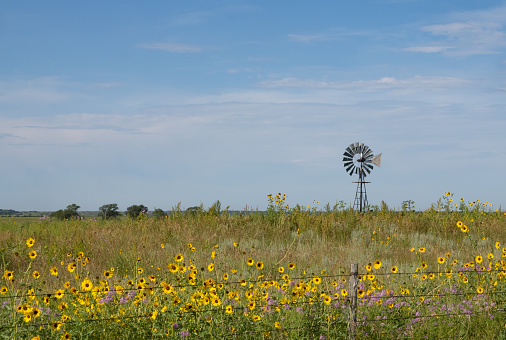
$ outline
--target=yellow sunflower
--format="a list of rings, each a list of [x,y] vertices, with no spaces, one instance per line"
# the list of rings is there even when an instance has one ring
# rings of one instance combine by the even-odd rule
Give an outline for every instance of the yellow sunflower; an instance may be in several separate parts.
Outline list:
[[[87,278],[85,278],[81,284],[81,289],[84,291],[90,291],[93,287],[93,285],[91,281]]]
[[[380,269],[382,264],[380,260],[376,260],[373,264],[374,269]]]

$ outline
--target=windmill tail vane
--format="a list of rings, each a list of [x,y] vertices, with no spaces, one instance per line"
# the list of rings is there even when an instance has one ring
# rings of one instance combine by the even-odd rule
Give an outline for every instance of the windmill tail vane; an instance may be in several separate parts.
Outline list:
[[[368,206],[367,195],[365,184],[370,182],[365,182],[365,177],[373,171],[374,166],[381,167],[381,153],[377,155],[374,155],[372,149],[362,143],[357,142],[349,145],[346,149],[343,155],[343,160],[345,169],[351,177],[354,174],[358,174],[358,181],[352,183],[357,183],[357,189],[354,204],[354,209],[357,211],[362,212],[364,208]]]

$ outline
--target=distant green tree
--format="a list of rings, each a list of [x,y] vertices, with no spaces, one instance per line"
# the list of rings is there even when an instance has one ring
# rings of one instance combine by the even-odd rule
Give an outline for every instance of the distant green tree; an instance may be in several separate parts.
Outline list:
[[[148,208],[143,205],[133,205],[129,207],[128,206],[126,213],[127,216],[133,219],[138,217],[141,213],[146,213],[147,215],[148,209]]]
[[[166,214],[163,210],[159,208],[155,208],[155,209],[152,214],[154,218],[162,219],[165,218]]]
[[[104,219],[110,219],[115,218],[121,215],[121,214],[118,210],[118,206],[115,202],[114,204],[106,204],[99,207],[99,217],[101,217]]]
[[[54,218],[60,220],[66,220],[74,218],[79,218],[80,216],[78,212],[76,211],[81,207],[75,204],[70,204],[72,205],[68,205],[66,209],[53,212],[50,215],[51,218]]]
[[[186,215],[193,216],[195,216],[203,214],[204,212],[203,204],[199,205],[201,206],[196,206],[187,208],[186,211]]]
[[[402,210],[404,213],[409,212],[414,212],[415,210],[415,202],[411,200],[405,200],[407,201],[403,201],[401,206]]]
[[[208,209],[207,214],[213,216],[219,216],[221,213],[221,202],[218,200]]]

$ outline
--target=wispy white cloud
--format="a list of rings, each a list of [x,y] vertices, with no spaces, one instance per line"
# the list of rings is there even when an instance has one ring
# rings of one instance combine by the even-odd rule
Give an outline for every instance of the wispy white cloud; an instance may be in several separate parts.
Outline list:
[[[454,158],[448,159],[448,142],[457,150],[479,149],[484,143],[491,145],[490,152],[501,152],[502,131],[498,119],[493,120],[484,112],[481,120],[476,120],[476,109],[469,105],[462,109],[454,104],[447,108],[439,107],[434,101],[410,102],[405,98],[395,102],[388,96],[382,101],[368,102],[372,96],[357,95],[363,100],[352,105],[327,105],[308,102],[319,100],[312,95],[297,96],[304,102],[280,103],[279,99],[286,100],[297,99],[295,94],[289,97],[277,88],[240,94],[229,93],[219,98],[208,97],[205,105],[172,105],[158,106],[156,110],[143,109],[141,115],[78,113],[39,117],[0,117],[1,132],[19,136],[24,140],[0,139],[0,147],[5,156],[18,166],[19,171],[31,164],[37,164],[37,173],[53,172],[55,163],[70,152],[75,160],[61,165],[84,185],[79,197],[83,201],[88,194],[91,202],[110,194],[111,186],[119,186],[110,199],[127,206],[141,200],[148,205],[186,200],[188,206],[196,204],[195,192],[204,194],[203,189],[210,180],[244,183],[244,178],[255,177],[259,184],[249,190],[260,191],[259,196],[273,186],[280,189],[289,188],[292,199],[298,203],[308,192],[301,192],[298,199],[293,180],[314,176],[310,185],[318,187],[320,201],[334,201],[334,194],[326,194],[324,188],[329,186],[319,177],[342,176],[336,180],[336,185],[349,186],[352,194],[354,189],[339,160],[345,146],[354,141],[366,142],[376,151],[392,155],[401,154],[405,157],[390,157],[374,176],[385,176],[380,182],[395,182],[397,176],[406,181],[421,176],[435,176],[442,168],[456,168],[466,163],[467,157],[453,152]],[[147,187],[134,195],[119,187],[127,179]],[[234,202],[233,197],[217,195],[216,186],[210,186],[206,194],[214,200],[218,198],[226,202]],[[219,99],[247,99],[256,96],[257,103],[211,103]],[[404,81],[389,76],[372,81],[382,86]],[[172,193],[152,194],[160,183],[174,189]],[[403,188],[392,187],[393,192],[380,199],[395,200],[395,191]],[[439,149],[437,153],[427,151],[427,144]],[[66,184],[56,177],[50,185]],[[435,79],[418,79],[419,82],[435,83]],[[504,157],[497,156],[498,166],[504,164]],[[263,206],[264,202],[248,198],[255,204]],[[146,177],[156,179],[156,185],[146,181]],[[335,91],[326,91],[321,91],[335,98]],[[167,149],[171,149],[171,157],[163,157]],[[436,170],[426,164],[439,164]],[[227,152],[215,153],[225,147]],[[21,199],[9,202],[22,203]],[[114,174],[113,178],[103,174]],[[97,207],[104,202],[96,202]]]
[[[308,43],[319,41],[327,41],[334,40],[346,37],[358,36],[362,36],[369,35],[371,32],[361,31],[354,31],[342,29],[336,28],[338,29],[332,29],[327,32],[315,34],[288,34],[288,39],[295,42]]]
[[[69,93],[62,90],[61,89],[63,82],[59,79],[55,77],[42,77],[44,78],[24,79],[20,79],[8,81],[0,81],[0,102],[8,103],[15,102],[26,102],[28,101],[42,103],[52,103],[61,102],[70,98],[71,97]]]
[[[375,80],[361,80],[345,82],[324,81],[320,81],[308,79],[284,78],[277,80],[272,80],[261,82],[258,86],[275,88],[282,87],[289,87],[329,89],[354,90],[367,90],[391,88],[418,88],[431,87],[429,88],[445,87],[443,88],[461,86],[471,82],[463,78],[449,77],[416,76],[408,79],[398,79],[391,77],[385,77]]]
[[[453,38],[480,36],[492,32],[496,32],[501,29],[502,25],[495,23],[464,22],[454,22],[456,23],[443,24],[427,26],[422,27],[422,30],[425,31],[430,32],[435,35],[444,35]]]
[[[412,47],[404,48],[405,51],[412,52],[431,53],[436,53],[446,51],[446,50],[454,48],[454,46],[438,46],[434,45],[432,46],[416,46]]]
[[[506,35],[502,24],[490,22],[455,22],[447,24],[426,26],[421,28],[423,31],[432,33],[433,35],[445,37],[448,41],[458,43],[458,50],[451,52],[458,54],[463,54],[467,55],[476,54],[488,54],[497,53],[506,46]]]
[[[0,139],[9,138],[19,138],[21,137],[8,133],[1,133],[0,131]]]
[[[483,10],[454,13],[448,16],[448,23],[429,25],[421,27],[421,31],[429,33],[435,38],[441,39],[435,43],[434,41],[418,46],[414,46],[403,49],[409,52],[434,53],[443,53],[447,55],[480,55],[502,53],[506,46],[506,32],[504,28],[506,24],[506,5],[488,10]]]
[[[202,52],[204,49],[204,47],[200,46],[186,44],[168,43],[149,43],[145,44],[139,44],[138,47],[146,49],[164,50],[165,51],[177,53],[181,53]]]

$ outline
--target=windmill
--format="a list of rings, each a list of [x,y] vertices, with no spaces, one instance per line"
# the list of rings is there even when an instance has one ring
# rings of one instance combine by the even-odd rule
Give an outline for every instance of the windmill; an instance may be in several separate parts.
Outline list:
[[[368,206],[367,196],[365,184],[371,182],[366,182],[365,178],[373,169],[373,165],[380,167],[381,163],[381,153],[375,156],[370,148],[362,143],[357,142],[349,145],[345,150],[343,160],[345,169],[351,176],[354,174],[358,174],[358,181],[352,183],[357,183],[357,187],[355,199],[353,208],[357,211],[362,212],[365,207]]]

